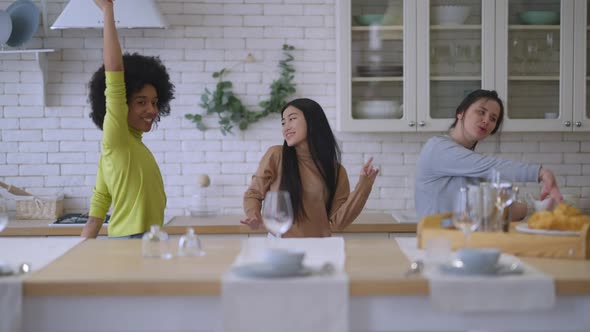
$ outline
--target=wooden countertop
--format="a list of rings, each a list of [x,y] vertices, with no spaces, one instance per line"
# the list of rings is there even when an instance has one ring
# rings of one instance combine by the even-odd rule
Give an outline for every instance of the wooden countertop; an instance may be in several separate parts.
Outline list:
[[[182,216],[174,217],[164,226],[164,230],[172,235],[184,234],[187,227],[194,227],[196,234],[262,234],[266,231],[252,231],[246,226],[239,223],[243,215],[221,215],[212,217],[188,217]],[[342,233],[415,233],[417,224],[412,223],[398,223],[390,214],[378,213],[362,213],[355,222],[342,231]],[[63,226],[48,226],[54,220],[11,220],[5,230],[0,232],[0,236],[76,236],[80,235],[82,229],[82,225]],[[107,235],[107,228],[103,226],[99,234],[102,235]]]
[[[154,295],[170,296],[191,295],[219,295],[221,290],[221,277],[230,267],[240,249],[241,239],[219,238],[204,238],[202,242],[207,254],[202,257],[177,257],[170,260],[144,259],[141,255],[141,240],[86,240],[55,261],[45,268],[24,279],[24,296],[131,296]],[[409,262],[394,240],[382,239],[345,239],[347,260],[345,266],[350,282],[350,295],[355,296],[398,295],[428,295],[428,283],[426,279],[416,276],[405,277]],[[590,261],[534,258],[522,258],[523,261],[554,277],[557,295],[573,295],[590,294]]]

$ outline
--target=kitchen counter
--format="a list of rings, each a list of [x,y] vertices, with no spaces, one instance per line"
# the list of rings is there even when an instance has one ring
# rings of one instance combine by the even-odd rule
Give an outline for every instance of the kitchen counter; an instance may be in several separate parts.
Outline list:
[[[243,215],[221,215],[210,217],[192,217],[180,216],[174,217],[164,226],[164,230],[172,235],[184,234],[187,227],[193,227],[196,233],[201,235],[230,234],[263,234],[267,232],[261,230],[257,231],[252,231],[246,226],[239,223]],[[5,230],[0,232],[0,236],[76,236],[80,235],[83,225],[57,225],[48,226],[54,220],[11,220]],[[355,222],[342,231],[340,233],[416,233],[416,223],[398,223],[390,214],[378,213],[362,213]],[[107,231],[106,226],[102,226],[99,235],[107,235]]]

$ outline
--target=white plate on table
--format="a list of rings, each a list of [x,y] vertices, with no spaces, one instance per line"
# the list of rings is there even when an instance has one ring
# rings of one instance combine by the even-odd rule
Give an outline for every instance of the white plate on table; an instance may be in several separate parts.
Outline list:
[[[537,229],[529,228],[528,224],[524,223],[523,223],[516,226],[515,229],[520,232],[534,234],[544,235],[567,236],[576,236],[580,235],[580,232],[576,231],[571,231],[553,230]]]
[[[521,265],[516,263],[510,264],[498,263],[494,270],[488,271],[476,272],[451,264],[453,263],[448,263],[440,266],[439,271],[444,275],[469,276],[494,276],[517,275],[522,274],[524,271]]]
[[[251,263],[233,267],[232,271],[238,275],[245,277],[266,278],[277,278],[300,277],[311,275],[312,270],[306,267],[296,270],[288,269],[281,269],[277,267],[267,263]]]

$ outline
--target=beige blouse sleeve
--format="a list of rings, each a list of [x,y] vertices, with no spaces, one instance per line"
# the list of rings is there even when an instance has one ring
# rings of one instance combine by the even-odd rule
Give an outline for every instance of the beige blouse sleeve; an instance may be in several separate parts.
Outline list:
[[[364,207],[372,189],[372,182],[367,176],[361,175],[354,191],[350,193],[350,189],[347,172],[344,167],[340,165],[340,171],[335,195],[331,210],[330,223],[338,230],[342,230],[352,223],[358,216]]]
[[[261,160],[256,172],[252,177],[251,183],[244,195],[243,202],[244,211],[247,217],[255,217],[256,212],[260,212],[262,203],[263,200],[272,183],[276,181],[280,172],[281,159],[282,153],[282,146],[274,146],[269,148]]]

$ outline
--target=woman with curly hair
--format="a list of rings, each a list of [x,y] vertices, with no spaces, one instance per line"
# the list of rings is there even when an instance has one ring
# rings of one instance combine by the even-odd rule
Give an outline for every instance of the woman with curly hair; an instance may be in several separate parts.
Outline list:
[[[122,237],[139,238],[153,225],[162,225],[166,203],[166,197],[161,173],[154,157],[142,141],[142,134],[151,130],[161,117],[170,114],[170,102],[173,98],[174,88],[165,67],[158,58],[132,54],[122,55],[114,20],[113,0],[96,0],[104,15],[104,64],[91,78],[89,97],[92,109],[90,116],[95,124],[103,131],[102,150],[88,220],[82,231],[81,237],[94,238],[98,233],[108,210],[113,205],[112,215],[109,221],[108,233],[109,237]]]
[[[363,166],[355,190],[351,193],[347,172],[340,162],[340,151],[322,107],[312,99],[300,98],[287,103],[282,110],[282,131],[284,139],[283,145],[271,146],[263,157],[248,189],[244,195],[243,206],[246,216],[241,222],[253,229],[262,228],[261,204],[267,192],[280,190],[289,192],[294,216],[293,226],[282,236],[287,237],[330,237],[333,229],[342,230],[354,221],[362,210],[368,198],[379,170],[373,167],[371,157]]]

